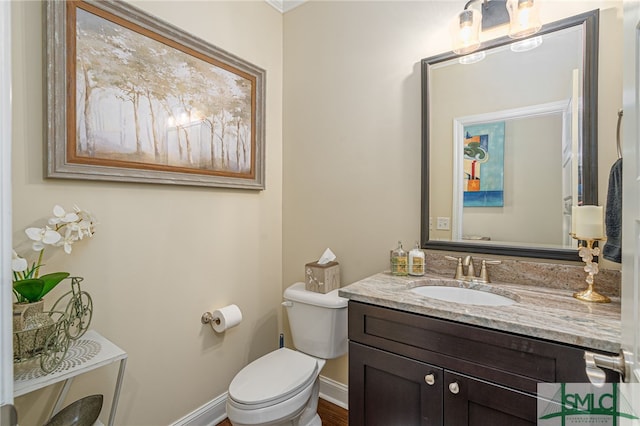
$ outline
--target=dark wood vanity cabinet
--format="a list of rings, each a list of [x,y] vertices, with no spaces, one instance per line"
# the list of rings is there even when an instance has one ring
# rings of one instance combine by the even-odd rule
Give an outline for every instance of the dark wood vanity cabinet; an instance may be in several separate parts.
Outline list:
[[[536,425],[536,407],[537,401],[535,396],[515,391],[511,389],[464,375],[446,371],[444,379],[444,410],[446,422],[441,423],[447,425],[470,425],[474,426],[503,425],[515,426]],[[455,392],[450,388],[454,387]]]
[[[406,312],[350,301],[349,308],[349,425],[354,426],[437,425],[452,426],[473,425],[512,426],[536,424],[536,395],[538,382],[588,382],[584,369],[584,349]],[[608,381],[618,381],[616,373],[607,372]]]
[[[349,346],[349,425],[381,426],[398,425],[443,425],[443,394],[441,386],[429,385],[425,380],[430,374],[434,383],[443,383],[444,373],[443,369],[412,359],[350,341]]]

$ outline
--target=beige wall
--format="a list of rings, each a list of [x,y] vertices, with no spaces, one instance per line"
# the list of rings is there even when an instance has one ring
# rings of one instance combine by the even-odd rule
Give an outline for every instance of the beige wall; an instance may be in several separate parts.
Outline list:
[[[327,246],[333,248],[341,264],[343,285],[388,268],[389,251],[401,239],[408,248],[420,237],[420,59],[450,50],[448,30],[449,21],[463,4],[445,1],[403,2],[366,1],[354,2],[310,1],[284,15],[284,82],[283,274],[285,283],[303,279],[303,263],[317,258]],[[599,135],[602,148],[600,154],[600,204],[605,202],[608,171],[615,158],[614,138],[617,112],[621,102],[621,48],[603,48],[600,52],[600,104]],[[549,22],[599,7],[609,8],[601,12],[601,21],[618,28],[621,22],[620,2],[557,2],[547,1],[542,10],[543,21]],[[341,382],[347,383],[347,357],[326,364],[324,374]],[[619,31],[601,38],[601,46],[621,46]],[[504,35],[503,29],[482,35],[488,38]]]
[[[483,236],[490,237],[492,241],[514,241],[518,244],[525,243],[562,246],[562,220],[563,214],[562,185],[557,184],[562,181],[562,114],[553,114],[505,121],[505,141],[515,141],[515,143],[505,143],[504,152],[504,175],[509,177],[504,179],[504,205],[499,207],[464,207],[462,236]],[[542,161],[532,161],[532,153],[535,149],[535,156]]]
[[[260,67],[267,71],[266,140],[266,190],[262,192],[153,185],[43,179],[43,114],[42,12],[40,2],[12,2],[13,71],[13,219],[16,241],[22,238],[22,229],[32,222],[47,217],[55,203],[70,207],[75,203],[95,213],[100,223],[93,239],[76,247],[71,256],[58,255],[47,262],[47,270],[66,270],[85,277],[86,288],[94,300],[94,314],[91,326],[128,352],[129,356],[116,425],[167,425],[224,393],[234,375],[249,362],[276,347],[281,319],[282,235],[282,15],[263,1],[167,2],[142,1],[135,4],[146,11]],[[96,392],[106,396],[102,419],[105,425],[117,369],[113,365],[76,379],[66,403]],[[43,424],[59,386],[16,399],[22,426]],[[199,323],[203,312],[235,302],[242,309],[245,321],[222,336]]]

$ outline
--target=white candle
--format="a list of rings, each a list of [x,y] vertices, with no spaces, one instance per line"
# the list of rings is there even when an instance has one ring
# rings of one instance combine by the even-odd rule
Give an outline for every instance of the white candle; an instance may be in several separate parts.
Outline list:
[[[575,233],[577,238],[594,239],[599,239],[604,238],[604,212],[602,206],[590,206],[580,206],[575,208],[576,217],[575,220]]]

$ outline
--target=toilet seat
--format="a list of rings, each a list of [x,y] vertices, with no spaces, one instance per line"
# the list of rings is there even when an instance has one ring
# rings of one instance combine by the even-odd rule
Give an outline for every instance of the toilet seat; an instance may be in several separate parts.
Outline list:
[[[252,362],[241,370],[232,381],[229,387],[229,398],[234,402],[236,407],[251,410],[271,406],[291,398],[313,384],[319,373],[318,360],[308,355],[286,348],[280,348]]]

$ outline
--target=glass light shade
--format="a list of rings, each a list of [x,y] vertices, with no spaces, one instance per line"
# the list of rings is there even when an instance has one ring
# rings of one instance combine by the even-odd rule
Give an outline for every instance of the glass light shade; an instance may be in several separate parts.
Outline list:
[[[479,37],[479,33],[482,16],[478,10],[466,9],[455,16],[451,23],[450,28],[452,43],[452,50],[457,54],[465,55],[478,49],[480,45]]]
[[[508,0],[506,5],[510,18],[510,22],[509,37],[514,38],[522,38],[534,34],[539,31],[542,25],[539,16],[537,4],[537,0]]]

